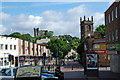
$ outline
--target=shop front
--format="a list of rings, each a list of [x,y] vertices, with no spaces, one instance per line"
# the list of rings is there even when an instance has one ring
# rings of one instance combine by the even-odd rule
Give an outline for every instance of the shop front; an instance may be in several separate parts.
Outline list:
[[[99,58],[99,66],[110,66],[109,61],[110,63],[110,55],[108,55],[108,51],[104,50],[95,50],[96,53],[97,51]]]
[[[39,63],[42,59],[42,57],[40,56],[19,56],[19,66],[28,65],[39,65]]]

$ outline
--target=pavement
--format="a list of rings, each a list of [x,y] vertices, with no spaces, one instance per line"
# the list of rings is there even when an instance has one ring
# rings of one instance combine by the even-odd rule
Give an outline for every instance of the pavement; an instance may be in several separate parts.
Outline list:
[[[65,62],[68,64],[66,65],[61,67],[61,71],[64,72],[64,80],[120,80],[120,73],[115,73],[110,71],[110,67],[99,67],[99,76],[97,77],[89,77],[85,75],[84,74],[84,69],[82,65],[81,66],[78,62],[70,61]],[[72,67],[73,65],[73,69]]]

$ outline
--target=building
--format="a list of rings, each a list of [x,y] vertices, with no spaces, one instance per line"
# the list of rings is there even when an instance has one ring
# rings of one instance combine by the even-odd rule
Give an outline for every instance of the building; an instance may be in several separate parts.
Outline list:
[[[92,16],[90,21],[88,17],[88,20],[85,19],[85,15],[84,17],[84,18],[83,22],[81,17],[80,20],[81,25],[80,23],[81,31],[81,41],[85,36],[86,40],[84,43],[84,48],[85,54],[87,52],[94,51],[92,52],[97,52],[99,56],[99,65],[102,66],[108,66],[109,64],[108,58],[109,60],[108,55],[106,49],[106,42],[105,38],[102,38],[99,32],[95,31],[93,33],[93,16]]]
[[[47,38],[45,39],[37,40],[37,45],[40,45],[40,54],[41,52],[40,56],[44,55],[42,54],[45,53],[46,53],[46,57],[52,56],[51,55],[51,54],[50,50],[46,48],[47,44],[47,43],[51,40]]]
[[[109,63],[110,55],[108,55],[108,51],[106,51],[106,39],[101,37],[100,33],[96,31],[94,33],[94,39],[92,43],[93,45],[93,50],[98,53],[99,57],[99,66],[109,66]]]
[[[45,34],[49,31],[47,30],[39,30],[39,28],[34,28],[34,36],[37,37],[35,36],[47,35]]]
[[[86,42],[84,44],[85,47],[84,50],[91,50],[92,48],[92,41],[94,40],[93,35],[94,37],[93,30],[93,16],[91,16],[91,20],[89,20],[89,17],[87,21],[84,15],[84,19],[83,21],[81,17],[80,16],[80,21],[81,25],[80,23],[81,35],[81,41],[85,36],[87,38]]]
[[[105,27],[106,31],[105,29],[106,41],[108,53],[109,54],[111,55],[110,62],[111,71],[116,72],[120,72],[120,68],[119,70],[120,64],[120,1],[116,2],[114,2],[105,12]]]
[[[41,54],[40,51],[40,45],[37,45],[37,44],[22,40],[17,38],[7,37],[0,36],[0,68],[5,67],[11,67],[9,66],[14,67],[21,66],[27,64],[36,65],[39,61],[42,57],[40,56],[43,56],[39,54]],[[13,59],[10,63],[9,59],[8,61],[10,53],[12,56],[13,54]]]

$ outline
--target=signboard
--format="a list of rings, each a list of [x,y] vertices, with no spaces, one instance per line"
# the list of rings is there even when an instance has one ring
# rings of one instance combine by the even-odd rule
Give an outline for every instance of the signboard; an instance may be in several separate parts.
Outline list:
[[[25,77],[40,77],[41,75],[41,68],[40,67],[30,66],[25,66],[27,67],[22,67],[17,69],[16,78]]]
[[[116,44],[116,50],[120,50],[120,44]]]
[[[107,53],[109,52],[105,50],[104,50],[95,50],[95,52],[100,53],[104,53],[102,54]]]
[[[97,54],[86,54],[86,65],[87,69],[98,69],[97,64]]]
[[[106,45],[104,44],[105,45],[101,45],[101,50],[106,50]]]

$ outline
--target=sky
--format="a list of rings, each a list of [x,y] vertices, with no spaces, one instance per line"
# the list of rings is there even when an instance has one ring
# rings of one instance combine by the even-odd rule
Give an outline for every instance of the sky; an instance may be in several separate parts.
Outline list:
[[[42,1],[36,2],[35,1],[31,2],[25,1],[27,2],[18,2],[17,0],[9,1],[9,2],[6,0],[4,2],[0,3],[0,34],[10,34],[14,32],[19,32],[23,34],[29,33],[30,34],[33,36],[33,28],[38,28],[41,30],[45,30],[54,31],[54,35],[60,35],[69,34],[73,36],[80,37],[80,17],[82,17],[82,19],[85,15],[87,20],[89,16],[90,20],[92,15],[94,19],[94,29],[99,26],[99,25],[104,24],[104,13],[109,7],[112,3],[112,2],[105,1],[107,2],[93,2],[95,1],[89,2],[68,2],[58,2],[54,1],[50,2],[49,1],[43,2]]]

